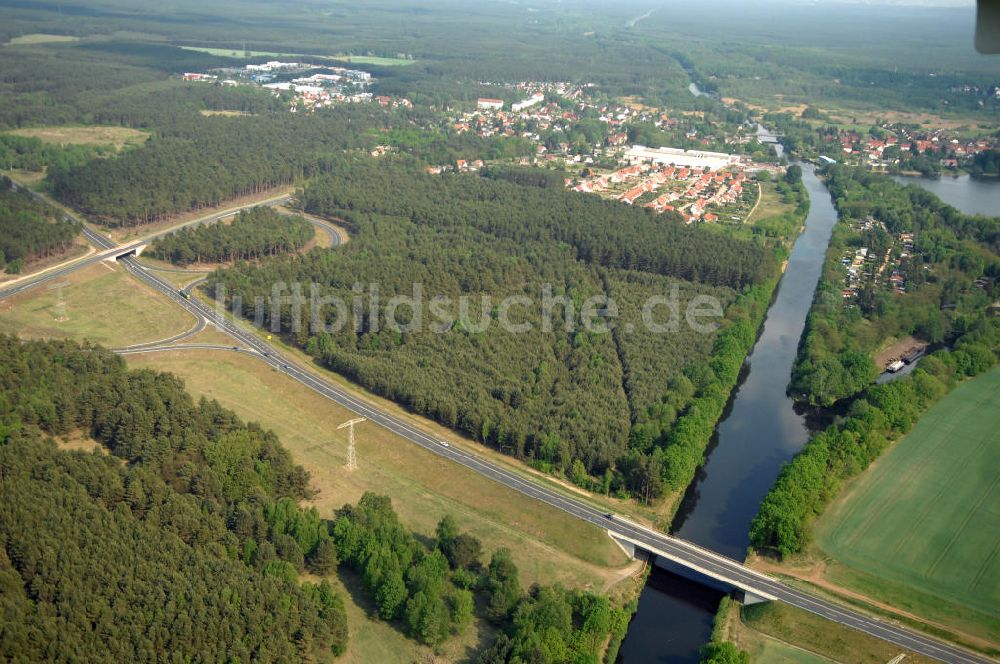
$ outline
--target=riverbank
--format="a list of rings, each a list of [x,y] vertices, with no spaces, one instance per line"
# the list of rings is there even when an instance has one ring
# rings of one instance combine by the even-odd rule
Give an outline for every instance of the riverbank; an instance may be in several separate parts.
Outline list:
[[[1000,437],[990,434],[1000,428],[1000,368],[994,368],[973,379],[963,380],[922,415],[914,428],[890,446],[867,470],[844,483],[835,499],[809,527],[814,534],[804,551],[780,561],[756,560],[756,567],[798,578],[843,599],[913,625],[935,635],[993,655],[1000,654],[1000,625],[995,616],[995,606],[1000,600],[1000,587],[991,581],[1000,573],[1000,563],[993,554],[1000,545],[995,511],[1000,499],[994,497],[997,480],[990,463],[1000,452]],[[922,392],[930,391],[932,376],[940,376],[950,356],[972,353],[972,345],[961,342],[955,353],[941,352],[929,358],[928,372],[921,380]],[[887,400],[868,398],[885,409]],[[892,386],[900,392],[911,379]],[[1000,331],[995,329],[992,343],[995,348]],[[843,476],[835,467],[830,474]]]
[[[953,177],[930,178],[918,176],[895,175],[891,177],[898,183],[904,185],[916,185],[934,194],[947,204],[967,214],[980,214],[990,216],[1000,216],[1000,180],[995,178],[990,180],[974,178],[968,175]]]
[[[828,194],[811,166],[803,167],[803,183],[809,199],[808,212],[803,208],[804,230],[794,241],[784,274],[760,301],[761,324],[754,324],[739,353],[731,383],[723,392],[728,398],[708,425],[700,455],[706,462],[695,466],[671,529],[681,537],[731,557],[742,558],[748,545],[747,528],[758,504],[783,465],[805,443],[809,434],[804,416],[797,414],[785,389],[819,273],[820,265],[836,216]],[[709,640],[713,616],[723,593],[657,570],[643,594],[622,650],[623,662],[663,659],[679,662],[698,662],[700,648]],[[670,639],[662,639],[663,624],[671,624]],[[698,430],[704,429],[705,414],[700,414]]]

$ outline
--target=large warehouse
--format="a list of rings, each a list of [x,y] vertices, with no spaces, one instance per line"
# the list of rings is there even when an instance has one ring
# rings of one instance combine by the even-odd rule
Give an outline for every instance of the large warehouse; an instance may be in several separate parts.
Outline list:
[[[679,167],[708,169],[715,171],[739,162],[739,156],[724,153],[663,147],[659,148],[651,148],[640,145],[634,145],[624,155],[630,164],[643,163],[653,163],[674,165]]]

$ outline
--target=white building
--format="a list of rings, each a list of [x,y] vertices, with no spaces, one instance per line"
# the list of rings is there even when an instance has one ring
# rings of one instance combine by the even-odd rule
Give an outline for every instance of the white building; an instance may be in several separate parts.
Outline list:
[[[667,164],[687,168],[701,168],[715,171],[739,163],[739,156],[724,153],[663,147],[659,148],[651,148],[640,145],[634,145],[625,154],[625,158],[630,164],[647,163]]]
[[[249,72],[267,72],[285,69],[295,69],[303,67],[300,63],[276,61],[269,61],[262,64],[249,64],[244,68]]]
[[[534,94],[529,98],[520,102],[515,103],[511,107],[514,112],[519,112],[523,110],[539,104],[544,101],[544,93],[539,92]]]
[[[486,98],[479,98],[477,101],[477,108],[482,109],[491,109],[498,110],[502,109],[504,105],[504,101],[500,99]]]

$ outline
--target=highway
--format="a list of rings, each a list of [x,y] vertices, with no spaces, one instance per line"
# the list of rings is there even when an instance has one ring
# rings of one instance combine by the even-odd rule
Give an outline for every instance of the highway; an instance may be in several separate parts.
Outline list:
[[[280,205],[292,199],[288,194],[264,200],[233,207],[207,216],[192,220],[117,246],[111,239],[95,231],[76,217],[68,216],[81,224],[82,232],[86,239],[98,249],[97,253],[70,261],[55,268],[40,273],[34,276],[28,275],[5,288],[0,288],[0,300],[26,291],[53,280],[64,277],[73,272],[87,266],[92,265],[113,256],[133,251],[157,238],[171,233],[183,227],[213,223],[242,210],[263,205]],[[46,203],[51,204],[35,192],[27,189],[32,195]],[[328,229],[323,230],[329,234],[336,235]],[[309,222],[318,225],[314,220]]]
[[[638,542],[649,550],[666,552],[672,558],[721,577],[734,580],[791,605],[861,631],[939,661],[967,664],[986,664],[992,660],[885,621],[870,617],[833,602],[809,594],[746,567],[738,561],[720,555],[683,540],[644,527],[618,517],[608,518],[603,511],[579,499],[564,495],[453,445],[443,445],[439,439],[355,396],[333,382],[318,377],[281,354],[276,348],[201,301],[182,297],[175,288],[152,273],[130,256],[120,261],[137,277],[191,313],[213,324],[233,338],[239,344],[234,347],[210,345],[204,347],[254,354],[272,367],[325,397],[433,453],[466,467],[486,477],[600,528],[623,535]],[[177,350],[196,346],[166,347],[159,346],[119,351],[123,353]]]
[[[609,517],[604,511],[578,498],[568,496],[453,445],[443,445],[441,440],[355,396],[332,381],[321,378],[281,354],[279,350],[229,318],[226,314],[195,298],[182,296],[176,288],[139,263],[133,255],[118,259],[133,275],[196,317],[198,322],[191,330],[167,339],[116,350],[121,355],[189,349],[223,350],[250,354],[328,399],[423,448],[583,521],[633,540],[648,550],[661,552],[669,558],[723,579],[727,579],[794,606],[937,660],[964,664],[985,663],[994,661],[916,632],[860,613],[833,602],[814,596],[746,567],[739,561],[725,557],[691,543],[617,517]],[[85,237],[100,250],[97,255],[74,261],[23,283],[0,291],[0,300],[114,255],[121,255],[156,237],[174,231],[177,227],[116,247],[112,241],[83,225]],[[168,345],[202,330],[208,322],[235,339],[236,345],[204,344]],[[254,203],[220,212],[184,225],[210,223],[245,208],[262,204]],[[340,234],[331,233],[333,244],[340,244]],[[270,204],[287,201],[289,196],[271,200]],[[193,283],[184,290],[190,293]]]

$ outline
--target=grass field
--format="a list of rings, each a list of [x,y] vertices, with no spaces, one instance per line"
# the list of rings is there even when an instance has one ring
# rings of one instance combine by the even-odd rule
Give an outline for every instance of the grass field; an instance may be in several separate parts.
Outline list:
[[[382,66],[404,66],[414,64],[416,60],[400,58],[391,58],[376,56],[335,55],[337,56],[296,53],[289,53],[270,51],[258,51],[254,50],[244,51],[239,49],[189,46],[181,46],[182,49],[207,53],[211,55],[241,59],[259,57],[300,57],[313,59],[332,60],[357,64],[368,64]]]
[[[380,66],[406,66],[414,64],[416,61],[411,59],[395,58],[391,58],[376,56],[334,56],[334,59],[357,64],[370,64]]]
[[[1000,642],[1000,620],[997,609],[1000,604],[1000,478],[996,461],[1000,455],[1000,367],[959,386],[924,415],[915,427],[845,492],[818,521],[815,544],[842,565],[832,565],[827,575],[831,581],[911,612]]]
[[[403,522],[423,537],[432,538],[437,521],[446,513],[452,514],[461,527],[480,538],[487,553],[502,545],[510,548],[521,571],[522,584],[560,582],[568,586],[601,590],[621,580],[629,586],[629,562],[605,533],[440,458],[379,427],[364,423],[356,430],[359,469],[351,473],[345,469],[347,436],[335,427],[354,415],[252,358],[232,353],[205,351],[180,351],[128,357],[129,365],[167,370],[183,378],[194,396],[205,395],[276,432],[295,460],[311,473],[313,487],[319,491],[313,502],[324,516],[368,490],[389,494]],[[370,618],[371,608],[355,577],[341,573],[339,583],[346,591],[351,638],[345,662],[395,662],[430,661],[432,653],[379,620]],[[445,643],[440,654],[444,661],[461,661],[487,641],[488,632],[483,624],[473,624],[466,633]],[[193,340],[218,333],[208,329]]]
[[[88,339],[112,347],[157,340],[182,332],[194,326],[194,317],[172,306],[163,306],[168,302],[165,298],[131,278],[122,267],[102,262],[77,271],[65,279],[41,286],[0,302],[0,332],[14,334],[23,338],[61,338]]]
[[[46,143],[84,145],[113,145],[117,151],[125,147],[144,143],[150,135],[146,132],[126,127],[108,126],[51,126],[49,127],[21,128],[8,132],[14,135],[38,138]]]
[[[826,619],[779,602],[771,602],[742,608],[741,623],[735,627],[735,643],[751,653],[751,662],[795,662],[805,664],[817,664],[831,660],[848,664],[882,664],[905,652],[905,664],[922,663],[929,664],[935,660],[920,656],[881,640],[831,622]],[[793,647],[792,642],[802,648]]]
[[[234,117],[249,117],[251,114],[245,111],[231,110],[213,110],[203,109],[198,112],[204,116],[209,117],[213,116]]]
[[[525,579],[599,589],[629,562],[602,530],[587,525],[430,453],[375,425],[363,425],[357,430],[360,471],[351,473],[344,468],[347,444],[346,433],[335,429],[354,415],[249,356],[208,351],[183,351],[128,357],[129,365],[155,366],[183,377],[194,394],[215,398],[244,417],[274,429],[296,460],[308,469],[319,492],[314,501],[324,515],[347,502],[355,502],[366,489],[388,493],[405,522],[423,535],[432,536],[438,520],[446,513],[452,513],[460,523],[482,539],[487,551],[501,544],[513,547]]]
[[[792,212],[796,207],[793,205],[784,203],[781,196],[777,191],[773,183],[763,183],[761,186],[762,195],[759,203],[754,210],[752,214],[748,216],[745,223],[750,224],[756,223],[763,219],[773,216]]]
[[[906,654],[905,662],[928,662],[932,661],[818,616],[781,603],[743,607],[735,602],[730,602],[726,610],[716,617],[715,638],[731,642],[750,655],[750,661],[771,664],[827,664],[834,662],[853,664],[860,662],[885,662],[900,654]]]
[[[217,56],[244,59],[242,58],[265,57],[298,57],[304,55],[300,53],[287,53],[268,51],[257,51],[253,50],[245,51],[237,49],[206,47],[186,46],[179,47],[185,50],[201,52]],[[323,57],[321,56],[311,56],[314,57]]]
[[[66,35],[60,35],[40,33],[31,33],[12,38],[7,45],[34,45],[50,43],[59,43],[80,41],[78,37]]]
[[[627,516],[644,525],[666,529],[684,492],[675,492],[656,504],[647,505],[631,500],[589,492],[555,476],[539,471],[512,457],[480,443],[440,424],[433,420],[415,415],[399,404],[368,391],[340,375],[319,366],[315,360],[298,347],[288,345],[279,337],[272,338],[265,332],[255,329],[247,320],[230,318],[245,329],[256,334],[278,348],[282,353],[298,362],[301,367],[327,380],[331,380],[352,393],[396,417],[403,419],[429,432],[434,436],[451,440],[453,444],[518,474],[543,484],[554,490],[586,501],[596,508]],[[208,303],[212,300],[196,290],[194,295]]]
[[[461,526],[481,539],[487,554],[501,545],[511,548],[520,568],[522,584],[560,582],[568,586],[634,594],[638,589],[630,577],[636,568],[605,533],[444,460],[378,427],[363,424],[358,431],[359,471],[345,471],[346,439],[335,427],[353,415],[252,358],[222,351],[178,351],[128,357],[129,364],[171,371],[185,379],[192,394],[213,397],[242,416],[275,430],[296,461],[309,469],[318,493],[313,501],[324,515],[370,490],[389,494],[403,521],[422,537],[431,538],[438,520],[449,512]],[[188,328],[191,322],[116,267],[100,264],[74,274],[62,289],[66,321],[59,321],[58,290],[39,289],[0,304],[0,331],[31,337],[62,336],[94,339],[113,346],[158,339]],[[492,639],[491,627],[478,622],[434,651],[406,638],[399,629],[372,617],[372,608],[357,579],[347,572],[330,578],[345,594],[351,638],[344,662],[463,661]],[[187,341],[227,344],[229,338],[210,328]]]

